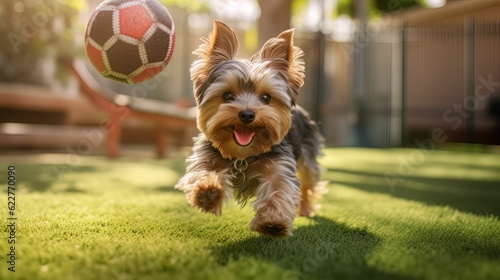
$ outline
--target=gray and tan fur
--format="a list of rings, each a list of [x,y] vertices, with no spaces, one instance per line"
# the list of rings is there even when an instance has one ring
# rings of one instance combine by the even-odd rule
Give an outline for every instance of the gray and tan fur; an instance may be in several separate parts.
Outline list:
[[[201,133],[195,140],[192,156],[187,159],[188,165],[186,173],[175,187],[185,192],[188,202],[206,212],[221,216],[222,204],[234,196],[239,203],[244,205],[251,197],[255,197],[253,204],[256,215],[249,228],[265,235],[282,237],[292,235],[294,218],[297,212],[304,216],[312,216],[316,212],[310,200],[324,192],[324,186],[320,181],[320,168],[316,160],[322,145],[322,138],[315,123],[309,119],[308,113],[296,105],[299,88],[304,84],[304,64],[301,58],[303,54],[301,49],[293,45],[293,30],[286,31],[268,41],[257,54],[248,59],[234,59],[239,45],[233,30],[220,21],[214,21],[214,28],[208,39],[194,52],[199,57],[191,66],[191,75],[194,85],[194,93],[197,105],[197,123]]]

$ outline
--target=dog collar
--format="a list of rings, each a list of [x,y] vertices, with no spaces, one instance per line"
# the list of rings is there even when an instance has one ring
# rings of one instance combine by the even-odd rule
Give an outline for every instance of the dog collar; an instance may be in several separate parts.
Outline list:
[[[246,180],[246,176],[244,172],[246,171],[248,167],[248,163],[246,159],[242,159],[242,160],[238,159],[234,159],[230,161],[230,170],[236,181],[233,185],[236,187],[243,185]]]

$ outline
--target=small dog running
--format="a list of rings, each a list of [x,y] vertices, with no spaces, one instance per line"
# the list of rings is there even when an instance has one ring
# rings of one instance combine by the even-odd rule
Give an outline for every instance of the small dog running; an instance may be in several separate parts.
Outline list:
[[[273,237],[285,237],[293,235],[293,222],[297,213],[302,216],[314,216],[316,209],[311,200],[326,192],[325,183],[320,181],[320,167],[316,159],[320,152],[323,141],[316,124],[303,109],[296,105],[299,89],[304,83],[303,50],[293,45],[293,29],[285,31],[276,37],[268,40],[260,50],[249,59],[234,59],[238,48],[238,41],[235,32],[223,22],[215,20],[213,30],[194,53],[197,57],[190,68],[197,108],[197,125],[201,133],[195,138],[191,156],[187,159],[188,165],[186,173],[174,187],[185,192],[188,202],[205,212],[221,215],[222,205],[232,197],[242,206],[252,197],[256,197],[253,206],[256,214],[250,225],[251,230]]]

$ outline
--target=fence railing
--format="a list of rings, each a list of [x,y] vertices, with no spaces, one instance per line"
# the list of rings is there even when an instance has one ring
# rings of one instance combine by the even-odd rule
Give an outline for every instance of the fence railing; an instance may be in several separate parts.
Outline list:
[[[343,146],[371,146],[386,147],[406,145],[414,145],[423,139],[432,139],[442,134],[440,141],[491,144],[500,144],[500,120],[497,103],[500,98],[500,18],[486,18],[476,15],[466,15],[459,17],[418,26],[406,26],[356,30],[353,42],[340,42],[329,39],[324,40],[324,48],[318,46],[318,37],[297,39],[298,44],[305,46],[309,82],[303,90],[305,107],[317,113],[328,144]],[[324,62],[320,64],[314,59],[322,56],[314,52],[324,49]]]

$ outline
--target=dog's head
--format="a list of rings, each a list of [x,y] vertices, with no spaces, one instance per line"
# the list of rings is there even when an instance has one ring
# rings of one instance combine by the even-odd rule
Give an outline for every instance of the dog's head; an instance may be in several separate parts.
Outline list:
[[[224,158],[231,158],[242,159],[269,151],[273,145],[279,144],[289,130],[292,124],[291,111],[298,96],[298,91],[304,82],[304,64],[301,58],[303,54],[301,49],[293,45],[293,30],[288,30],[267,41],[261,49],[249,59],[235,59],[235,55],[238,49],[238,41],[235,32],[225,24],[216,20],[212,31],[208,39],[204,38],[204,43],[194,52],[198,57],[191,67],[191,78],[194,84],[194,93],[198,109],[197,120],[198,127],[206,136],[213,146],[219,150]]]

